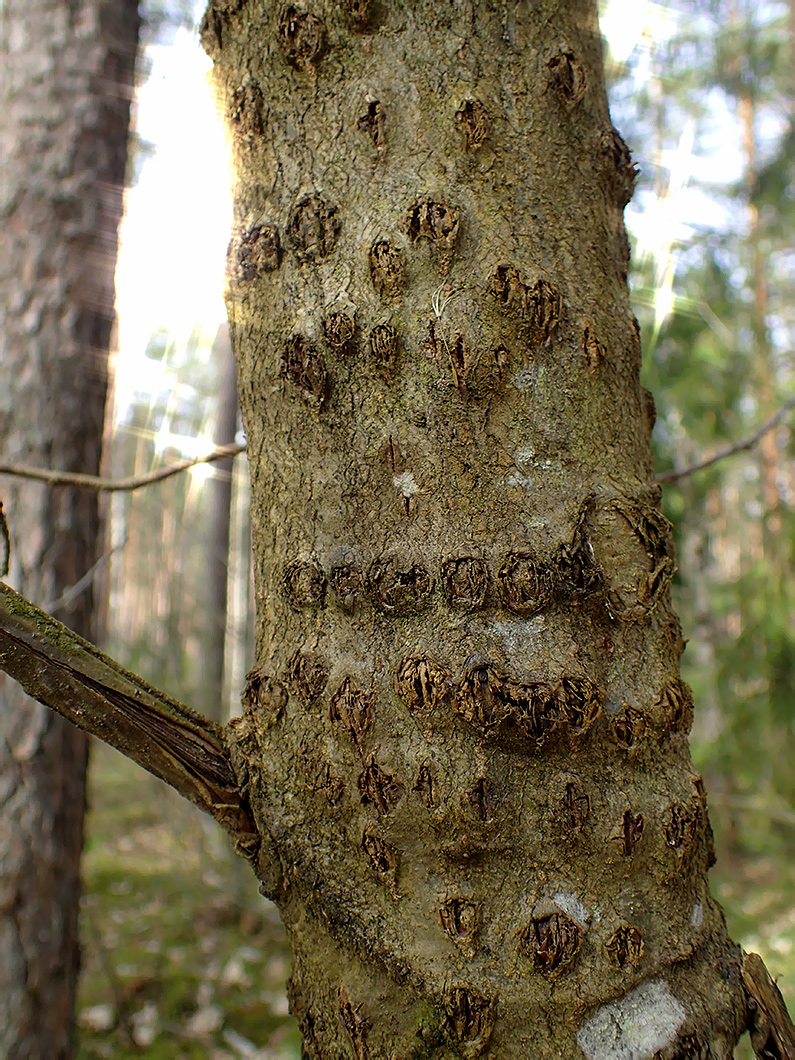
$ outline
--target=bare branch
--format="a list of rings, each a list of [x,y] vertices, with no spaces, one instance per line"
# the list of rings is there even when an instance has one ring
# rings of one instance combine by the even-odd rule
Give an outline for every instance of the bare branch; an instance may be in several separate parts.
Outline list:
[[[128,538],[124,540],[103,554],[99,558],[80,579],[68,588],[56,599],[45,603],[43,610],[51,614],[60,609],[70,607],[79,596],[89,588],[105,565],[114,553],[126,546]]]
[[[791,1060],[795,1055],[795,1031],[781,994],[759,955],[753,953],[743,952],[742,977],[749,1005],[749,1025],[751,1032],[751,1043],[756,1057],[772,1060]]]
[[[0,473],[44,482],[52,486],[66,485],[98,491],[111,492],[128,492],[163,480],[199,464],[209,463],[236,456],[246,450],[246,446],[239,443],[231,443],[217,448],[202,456],[183,459],[165,467],[142,475],[116,480],[107,479],[87,474],[57,471],[20,465],[0,463]]]
[[[239,852],[253,861],[259,853],[260,840],[247,797],[240,789],[231,764],[230,750],[222,728],[146,683],[142,678],[131,673],[4,584],[0,583],[0,668],[21,684],[27,693],[85,731],[100,738],[167,783],[214,818],[230,833]]]
[[[775,427],[795,404],[795,395],[782,405],[753,435],[741,442],[725,447],[710,457],[680,469],[673,469],[657,475],[656,481],[662,484],[674,482],[706,468],[727,457],[742,451],[750,450],[760,441],[762,437]]]

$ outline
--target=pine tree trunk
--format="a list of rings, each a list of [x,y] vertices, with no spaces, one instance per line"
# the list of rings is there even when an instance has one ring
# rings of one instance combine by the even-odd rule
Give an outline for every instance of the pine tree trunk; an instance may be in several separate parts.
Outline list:
[[[5,459],[19,463],[92,473],[98,472],[106,392],[107,358],[113,315],[113,278],[138,27],[137,0],[82,0],[75,2],[5,0],[0,11],[0,365],[0,442]],[[3,674],[0,686],[0,1055],[15,1060],[60,1060],[71,1055],[78,963],[79,862],[82,843],[87,747],[85,735],[33,700]],[[92,587],[73,597],[62,595],[79,581],[98,558],[99,530],[96,496],[88,492],[5,479],[2,496],[11,531],[11,583],[83,635],[92,636]]]
[[[649,446],[654,403],[639,387],[640,345],[626,285],[628,250],[622,215],[635,179],[630,156],[608,117],[595,4],[382,2],[361,0],[283,7],[261,0],[214,0],[203,22],[203,43],[213,58],[237,166],[228,301],[250,460],[258,622],[256,668],[249,676],[234,754],[263,833],[272,839],[258,866],[263,889],[279,905],[294,951],[291,998],[309,1057],[727,1057],[746,1019],[738,957],[706,882],[713,851],[703,786],[688,757],[691,694],[678,675],[683,639],[668,596],[674,564],[669,526],[660,514]]]

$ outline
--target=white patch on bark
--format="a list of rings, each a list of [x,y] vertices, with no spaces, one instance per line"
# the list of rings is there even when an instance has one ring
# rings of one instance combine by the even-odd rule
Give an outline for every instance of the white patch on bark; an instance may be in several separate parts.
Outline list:
[[[495,621],[492,628],[495,634],[500,637],[507,652],[513,656],[519,656],[531,646],[536,647],[535,642],[541,631],[546,626],[546,618],[542,615],[538,615],[529,620],[503,621]]]
[[[526,476],[520,474],[512,471],[507,476],[505,480],[507,485],[512,486],[518,486],[527,489],[531,488],[534,484],[533,478]]]
[[[404,497],[410,497],[418,492],[418,487],[411,472],[404,472],[393,477],[393,483],[397,489],[401,492]]]
[[[553,895],[553,900],[557,906],[581,927],[585,927],[590,918],[590,914],[585,906],[573,895],[564,892],[560,892]]]
[[[690,921],[691,926],[697,929],[701,927],[703,920],[703,907],[701,903],[696,903],[693,908]]]
[[[512,379],[512,383],[515,388],[521,391],[527,391],[533,389],[537,373],[537,369],[528,367],[517,370],[514,374]]]
[[[649,1060],[654,1054],[674,1041],[678,1030],[686,1018],[686,1012],[663,978],[640,985],[619,999],[601,1006],[577,1033],[577,1041],[588,1060]]]

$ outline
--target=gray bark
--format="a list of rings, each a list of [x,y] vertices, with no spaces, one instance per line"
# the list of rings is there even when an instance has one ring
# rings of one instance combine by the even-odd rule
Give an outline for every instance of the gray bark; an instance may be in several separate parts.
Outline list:
[[[265,0],[213,0],[202,26],[236,155],[235,229],[230,247],[228,305],[250,461],[257,604],[257,663],[244,692],[245,716],[231,725],[233,759],[270,856],[258,860],[262,888],[279,905],[294,951],[290,999],[311,1057],[728,1057],[746,1019],[739,958],[706,883],[712,852],[704,789],[687,753],[692,700],[678,673],[683,641],[668,596],[674,561],[669,527],[660,514],[649,446],[654,404],[639,388],[640,344],[626,285],[628,249],[622,214],[635,178],[629,154],[608,118],[595,7],[591,0],[446,3],[350,0],[284,7]]]
[[[7,1],[0,8],[0,362],[4,371],[0,397],[0,438],[5,457],[22,463],[97,473],[105,403],[108,348],[113,318],[113,281],[138,28],[137,0]],[[26,696],[4,676],[0,685],[0,1055],[17,1060],[57,1059],[71,1056],[78,952],[79,867],[85,799],[86,739],[82,733]],[[11,582],[40,604],[51,605],[96,562],[99,530],[96,496],[82,491],[5,479],[2,498],[11,528]],[[90,588],[56,614],[78,632],[91,636],[92,592]]]

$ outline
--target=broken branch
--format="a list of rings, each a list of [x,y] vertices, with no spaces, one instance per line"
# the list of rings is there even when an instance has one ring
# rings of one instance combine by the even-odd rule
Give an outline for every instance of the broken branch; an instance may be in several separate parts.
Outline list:
[[[169,785],[215,819],[231,834],[238,852],[253,861],[258,855],[260,840],[247,797],[240,789],[231,764],[230,751],[223,731],[218,725],[149,685],[4,584],[0,583],[0,668],[21,684],[27,693],[85,731],[99,737]]]

